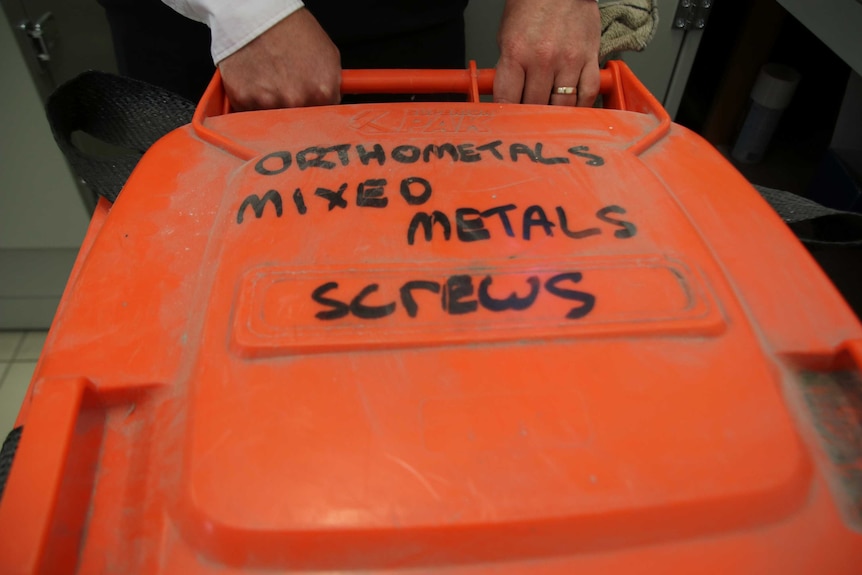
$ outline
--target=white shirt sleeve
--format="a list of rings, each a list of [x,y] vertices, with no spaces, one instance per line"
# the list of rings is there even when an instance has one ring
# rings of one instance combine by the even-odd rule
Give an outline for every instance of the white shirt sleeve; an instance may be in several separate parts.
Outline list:
[[[304,6],[302,0],[163,0],[164,3],[188,18],[207,24],[211,30],[212,36],[211,52],[214,63],[218,63],[244,46],[283,19]]]

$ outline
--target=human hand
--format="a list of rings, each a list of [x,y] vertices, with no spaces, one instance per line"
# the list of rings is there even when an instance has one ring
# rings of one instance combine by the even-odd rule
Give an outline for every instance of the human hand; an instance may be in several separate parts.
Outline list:
[[[245,110],[337,104],[340,100],[340,87],[341,71],[339,51],[311,13],[303,8],[288,16],[233,54],[221,61],[218,65],[229,101],[234,110]]]
[[[517,103],[592,106],[599,91],[600,79],[598,55],[601,37],[601,23],[598,3],[594,0],[507,0],[498,36],[500,51],[494,83],[494,101],[504,103]],[[570,95],[551,94],[554,87],[574,87],[574,93]]]

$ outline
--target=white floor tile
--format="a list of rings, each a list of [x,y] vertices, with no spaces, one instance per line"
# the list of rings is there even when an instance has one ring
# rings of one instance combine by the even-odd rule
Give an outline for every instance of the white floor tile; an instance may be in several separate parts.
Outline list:
[[[5,434],[13,428],[15,420],[25,396],[36,367],[36,362],[17,362],[9,365],[0,387],[0,433],[5,439]]]
[[[17,331],[0,331],[0,361],[7,361],[12,359],[24,334],[23,332]]]
[[[15,361],[34,361],[39,359],[47,335],[47,331],[32,331],[30,332],[25,332],[22,343],[14,357]]]

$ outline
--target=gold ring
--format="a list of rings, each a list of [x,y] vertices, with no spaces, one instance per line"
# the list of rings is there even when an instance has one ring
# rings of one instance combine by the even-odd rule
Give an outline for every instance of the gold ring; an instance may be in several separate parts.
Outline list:
[[[575,93],[575,87],[569,86],[561,86],[554,89],[554,93],[560,95],[570,95]]]

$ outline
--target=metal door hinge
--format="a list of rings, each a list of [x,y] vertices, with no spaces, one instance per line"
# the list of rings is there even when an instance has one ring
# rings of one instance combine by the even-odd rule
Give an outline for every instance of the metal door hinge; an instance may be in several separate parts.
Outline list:
[[[716,0],[679,0],[678,6],[673,21],[673,29],[690,30],[702,30],[706,25],[711,10],[713,5]]]
[[[25,33],[31,42],[35,57],[44,68],[51,59],[51,50],[54,45],[53,38],[48,29],[48,23],[53,20],[53,14],[50,12],[45,12],[35,23],[28,20],[26,20],[18,24],[18,28]]]

